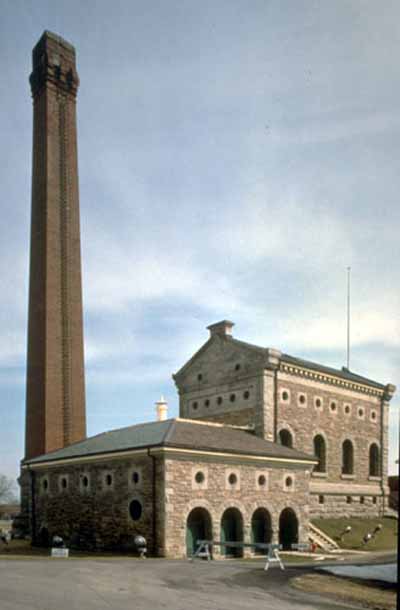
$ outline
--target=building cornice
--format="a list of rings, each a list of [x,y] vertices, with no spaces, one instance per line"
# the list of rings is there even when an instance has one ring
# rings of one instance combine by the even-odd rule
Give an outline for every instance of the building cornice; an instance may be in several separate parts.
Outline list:
[[[338,387],[381,398],[385,393],[385,389],[379,389],[365,384],[359,383],[337,376],[320,371],[310,369],[281,361],[279,370],[288,374],[310,380],[316,381]]]

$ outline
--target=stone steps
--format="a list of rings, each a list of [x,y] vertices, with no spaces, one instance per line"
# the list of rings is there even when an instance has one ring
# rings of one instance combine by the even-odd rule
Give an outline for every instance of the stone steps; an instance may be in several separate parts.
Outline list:
[[[309,523],[309,539],[311,543],[315,544],[322,549],[329,552],[339,549],[339,545],[331,538],[328,536],[321,530],[311,523]]]

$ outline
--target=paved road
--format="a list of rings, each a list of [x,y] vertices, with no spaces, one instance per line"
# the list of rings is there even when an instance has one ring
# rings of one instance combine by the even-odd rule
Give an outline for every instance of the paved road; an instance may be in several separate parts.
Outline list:
[[[274,567],[267,574],[263,570],[263,562],[257,563],[186,561],[117,559],[79,560],[48,559],[0,560],[0,610],[202,610],[315,610],[350,610],[348,605],[343,606],[316,596],[291,589],[288,583],[289,578],[301,572],[297,568],[291,568],[283,572]]]

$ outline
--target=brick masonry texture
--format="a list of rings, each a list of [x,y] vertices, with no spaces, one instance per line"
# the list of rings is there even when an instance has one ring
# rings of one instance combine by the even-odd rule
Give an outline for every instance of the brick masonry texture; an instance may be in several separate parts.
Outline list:
[[[61,447],[84,438],[86,433],[83,349],[83,334],[77,153],[76,124],[76,93],[79,81],[76,73],[74,48],[50,33],[45,33],[33,51],[33,71],[31,77],[34,119],[33,142],[31,237],[28,342],[25,457],[29,458]]]

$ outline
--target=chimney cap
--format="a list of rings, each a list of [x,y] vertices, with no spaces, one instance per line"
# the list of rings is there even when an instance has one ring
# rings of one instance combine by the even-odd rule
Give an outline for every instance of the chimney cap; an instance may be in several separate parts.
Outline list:
[[[210,325],[206,328],[210,331],[210,336],[216,336],[214,335],[223,336],[232,336],[232,330],[234,323],[228,320],[223,320],[221,321]]]
[[[164,398],[162,394],[161,397],[155,404],[156,406],[157,421],[165,421],[167,418],[168,408],[168,404],[166,400]]]

